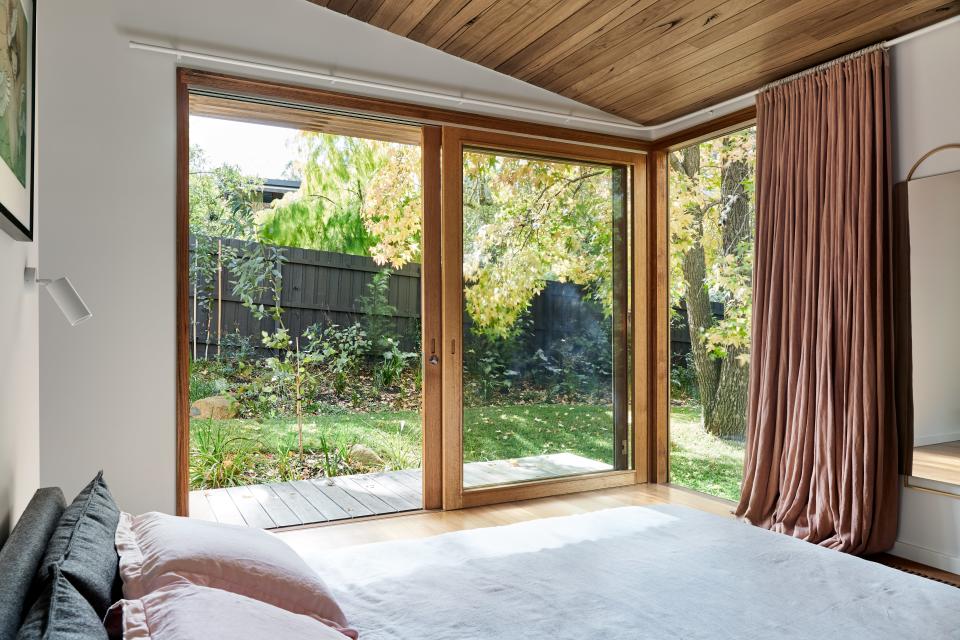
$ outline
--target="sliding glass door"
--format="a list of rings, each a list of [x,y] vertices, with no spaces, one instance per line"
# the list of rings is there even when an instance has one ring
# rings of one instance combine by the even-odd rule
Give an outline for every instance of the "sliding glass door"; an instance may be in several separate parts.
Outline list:
[[[456,140],[444,138],[445,185],[456,161],[458,194],[445,194],[445,329],[454,357],[447,373],[448,402],[457,405],[444,410],[448,433],[456,430],[458,460],[446,466],[461,494],[540,482],[600,475],[631,469],[631,443],[628,412],[629,164],[603,159],[603,153],[579,155],[578,149],[555,145],[545,149],[531,149],[516,139],[470,132]]]

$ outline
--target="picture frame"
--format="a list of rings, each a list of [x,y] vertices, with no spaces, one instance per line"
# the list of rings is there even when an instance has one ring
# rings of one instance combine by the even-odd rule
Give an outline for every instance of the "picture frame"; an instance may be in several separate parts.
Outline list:
[[[0,0],[0,215],[0,227],[15,240],[29,242],[33,240],[34,228],[35,72],[36,0]]]

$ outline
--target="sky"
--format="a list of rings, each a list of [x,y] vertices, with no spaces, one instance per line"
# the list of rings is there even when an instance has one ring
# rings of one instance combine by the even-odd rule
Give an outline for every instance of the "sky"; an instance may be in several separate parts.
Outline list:
[[[190,116],[190,144],[202,147],[209,166],[214,167],[224,164],[238,165],[242,173],[265,179],[281,178],[289,161],[294,159],[296,130],[287,128],[197,116]]]

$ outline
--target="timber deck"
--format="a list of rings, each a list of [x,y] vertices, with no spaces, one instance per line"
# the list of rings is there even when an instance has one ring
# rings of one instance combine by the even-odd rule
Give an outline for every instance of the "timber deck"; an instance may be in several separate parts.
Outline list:
[[[422,475],[420,469],[405,470],[335,477],[332,485],[325,479],[306,480],[191,491],[189,498],[190,517],[211,521],[268,529],[337,521],[422,509]],[[611,470],[610,465],[570,453],[562,453],[497,461],[468,463],[464,467],[464,485],[473,488]]]

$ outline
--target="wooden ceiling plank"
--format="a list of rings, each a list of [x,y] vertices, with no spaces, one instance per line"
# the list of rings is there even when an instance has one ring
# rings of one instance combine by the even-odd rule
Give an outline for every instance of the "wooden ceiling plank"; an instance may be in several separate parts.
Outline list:
[[[647,110],[652,104],[665,102],[676,95],[684,95],[692,90],[691,86],[698,78],[705,78],[711,83],[737,76],[752,68],[749,63],[754,60],[763,60],[769,65],[777,66],[789,57],[806,56],[836,45],[863,32],[867,21],[878,18],[883,21],[890,11],[902,12],[911,10],[903,6],[902,0],[880,0],[871,3],[869,12],[850,12],[840,2],[798,19],[791,20],[753,40],[730,48],[722,55],[713,55],[685,71],[655,83],[618,103],[604,105],[607,110],[635,113]],[[845,30],[831,37],[811,37],[804,28],[811,24],[825,24]],[[914,13],[928,9],[941,0],[918,0],[907,5]]]
[[[331,0],[307,0],[310,2],[315,5],[323,7],[327,7],[330,1]]]
[[[342,14],[347,15],[357,1],[358,0],[328,0],[330,1],[325,5],[331,10]]]
[[[721,47],[725,51],[741,46],[772,30],[775,24],[799,19],[811,11],[808,5],[791,0],[768,0],[757,4],[708,30],[664,50],[595,87],[590,92],[590,101],[607,107],[627,98],[635,97],[647,91],[651,85],[684,69],[696,67],[717,56]],[[704,37],[709,37],[718,45],[711,48],[700,46]],[[638,50],[638,56],[647,54]]]
[[[529,82],[529,78],[577,48],[587,45],[602,34],[606,29],[619,23],[653,3],[653,0],[635,0],[627,5],[621,0],[595,0],[563,22],[556,28],[537,39],[501,65],[495,70]]]
[[[488,54],[501,48],[511,41],[523,41],[533,36],[531,32],[542,17],[549,14],[558,4],[559,0],[501,0],[496,8],[484,14],[482,18],[470,26],[471,39],[460,38],[450,46],[445,46],[443,50],[475,63]],[[512,11],[508,17],[503,6],[507,1],[511,6]],[[492,20],[498,15],[500,21],[496,24],[481,24]]]
[[[636,48],[615,64],[608,65],[592,77],[581,80],[566,88],[565,93],[570,96],[589,95],[591,101],[598,103],[603,100],[609,102],[616,99],[609,96],[634,91],[633,84],[644,79],[649,72],[684,63],[686,57],[701,50],[698,44],[703,38],[736,33],[752,23],[759,11],[773,12],[782,7],[796,4],[794,0],[725,0],[707,11],[681,25],[669,35],[669,42],[662,39],[652,41]]]
[[[441,0],[412,0],[411,2],[388,28],[393,33],[406,37],[410,37],[410,34],[430,12],[434,10]]]
[[[724,75],[715,81],[696,85],[687,91],[678,91],[647,105],[648,120],[653,124],[669,121],[679,116],[739,95],[758,88],[762,85],[877,42],[895,37],[960,13],[960,2],[955,1],[945,4],[926,1],[901,5],[887,14],[856,24],[834,38],[836,43],[824,49],[822,41],[805,34],[808,43],[800,57],[786,61],[772,57],[764,50],[737,64],[737,73]]]
[[[348,13],[349,16],[358,20],[365,22],[369,22],[379,9],[385,2],[385,0],[357,0]]]
[[[552,85],[557,90],[568,96],[590,95],[591,101],[596,99],[595,89],[601,86],[621,88],[627,83],[622,78],[629,71],[638,67],[649,68],[647,61],[656,56],[673,55],[674,49],[686,42],[704,35],[712,30],[729,28],[723,24],[762,0],[697,0],[656,24],[636,32],[628,52],[623,53],[624,47],[617,47],[596,55],[590,64],[592,71],[586,75],[575,67]],[[771,0],[778,3],[784,0]]]
[[[632,121],[650,125],[723,101],[775,78],[853,50],[858,45],[904,33],[904,25],[919,28],[960,13],[960,0],[433,0],[309,0],[359,19]]]
[[[608,64],[617,64],[628,52],[645,44],[668,36],[687,21],[715,4],[716,0],[685,0],[678,2],[667,0],[658,0],[650,6],[615,27],[610,28],[587,47],[579,48],[528,79],[534,84],[559,92],[581,79],[588,78]]]
[[[445,0],[437,4],[434,8],[410,33],[408,37],[431,47],[438,48],[454,34],[485,11],[496,0]]]
[[[481,42],[520,20],[516,14],[527,4],[527,0],[495,0],[493,4],[475,18],[471,20],[456,33],[438,47],[447,53],[463,58],[465,53]]]
[[[370,24],[379,28],[389,30],[394,23],[404,12],[408,11],[412,3],[412,0],[384,0],[368,22]]]
[[[519,30],[505,38],[498,38],[499,43],[494,46],[486,46],[482,43],[467,53],[468,59],[490,68],[496,68],[524,48],[530,41],[535,40],[546,34],[580,10],[593,0],[552,0],[552,5],[524,27],[521,34]],[[539,3],[531,2],[531,6]]]

